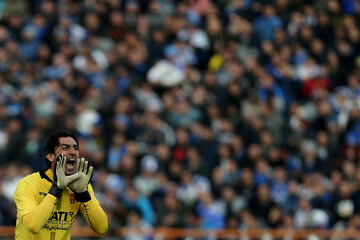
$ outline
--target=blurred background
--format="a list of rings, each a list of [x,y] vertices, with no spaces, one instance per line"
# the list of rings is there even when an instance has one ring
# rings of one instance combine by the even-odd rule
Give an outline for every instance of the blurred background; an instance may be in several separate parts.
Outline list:
[[[96,196],[109,217],[109,237],[114,236],[119,227],[141,227],[145,231],[154,227],[171,227],[205,229],[250,228],[289,229],[358,229],[360,225],[360,16],[360,0],[89,0],[3,0],[0,6],[0,226],[15,226],[16,212],[12,196],[18,182],[23,176],[45,168],[43,149],[46,138],[54,129],[68,129],[79,136],[81,155],[90,160],[96,169],[92,181]],[[82,218],[78,216],[76,226],[86,226]]]

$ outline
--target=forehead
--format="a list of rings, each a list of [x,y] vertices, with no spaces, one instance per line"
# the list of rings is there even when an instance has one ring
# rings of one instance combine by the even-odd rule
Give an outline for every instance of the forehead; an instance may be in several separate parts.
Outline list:
[[[59,140],[60,145],[64,144],[72,146],[75,145],[77,145],[76,141],[71,137],[60,137]]]

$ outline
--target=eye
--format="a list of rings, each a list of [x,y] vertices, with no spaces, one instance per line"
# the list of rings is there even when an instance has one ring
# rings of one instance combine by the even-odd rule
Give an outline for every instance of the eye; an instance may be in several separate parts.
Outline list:
[[[61,149],[65,151],[69,150],[70,147],[65,145],[63,145],[62,144]]]
[[[77,145],[72,146],[64,144],[59,147],[62,151],[68,151],[71,149],[69,148],[73,148],[75,151],[79,151],[79,146]]]

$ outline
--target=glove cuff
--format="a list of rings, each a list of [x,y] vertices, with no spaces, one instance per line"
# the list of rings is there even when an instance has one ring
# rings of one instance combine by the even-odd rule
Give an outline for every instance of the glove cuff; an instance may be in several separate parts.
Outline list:
[[[52,184],[52,186],[49,191],[48,193],[51,194],[57,198],[57,199],[60,198],[62,193],[63,189],[62,189],[58,187],[56,182],[54,181]]]
[[[86,190],[87,191],[80,193],[76,193],[75,191],[75,200],[78,202],[87,202],[91,200],[91,197],[88,191]]]

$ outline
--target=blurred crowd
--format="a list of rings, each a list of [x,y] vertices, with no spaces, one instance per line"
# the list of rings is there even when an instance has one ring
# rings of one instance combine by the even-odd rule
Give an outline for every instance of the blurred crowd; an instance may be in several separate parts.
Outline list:
[[[0,6],[0,225],[14,225],[16,212],[12,198],[18,180],[25,175],[46,168],[42,149],[48,134],[55,129],[65,129],[75,132],[79,138],[81,155],[90,160],[96,170],[91,182],[97,197],[108,215],[112,234],[119,227],[142,227],[145,231],[151,227],[220,228],[360,228],[360,0],[81,0],[4,0]]]

